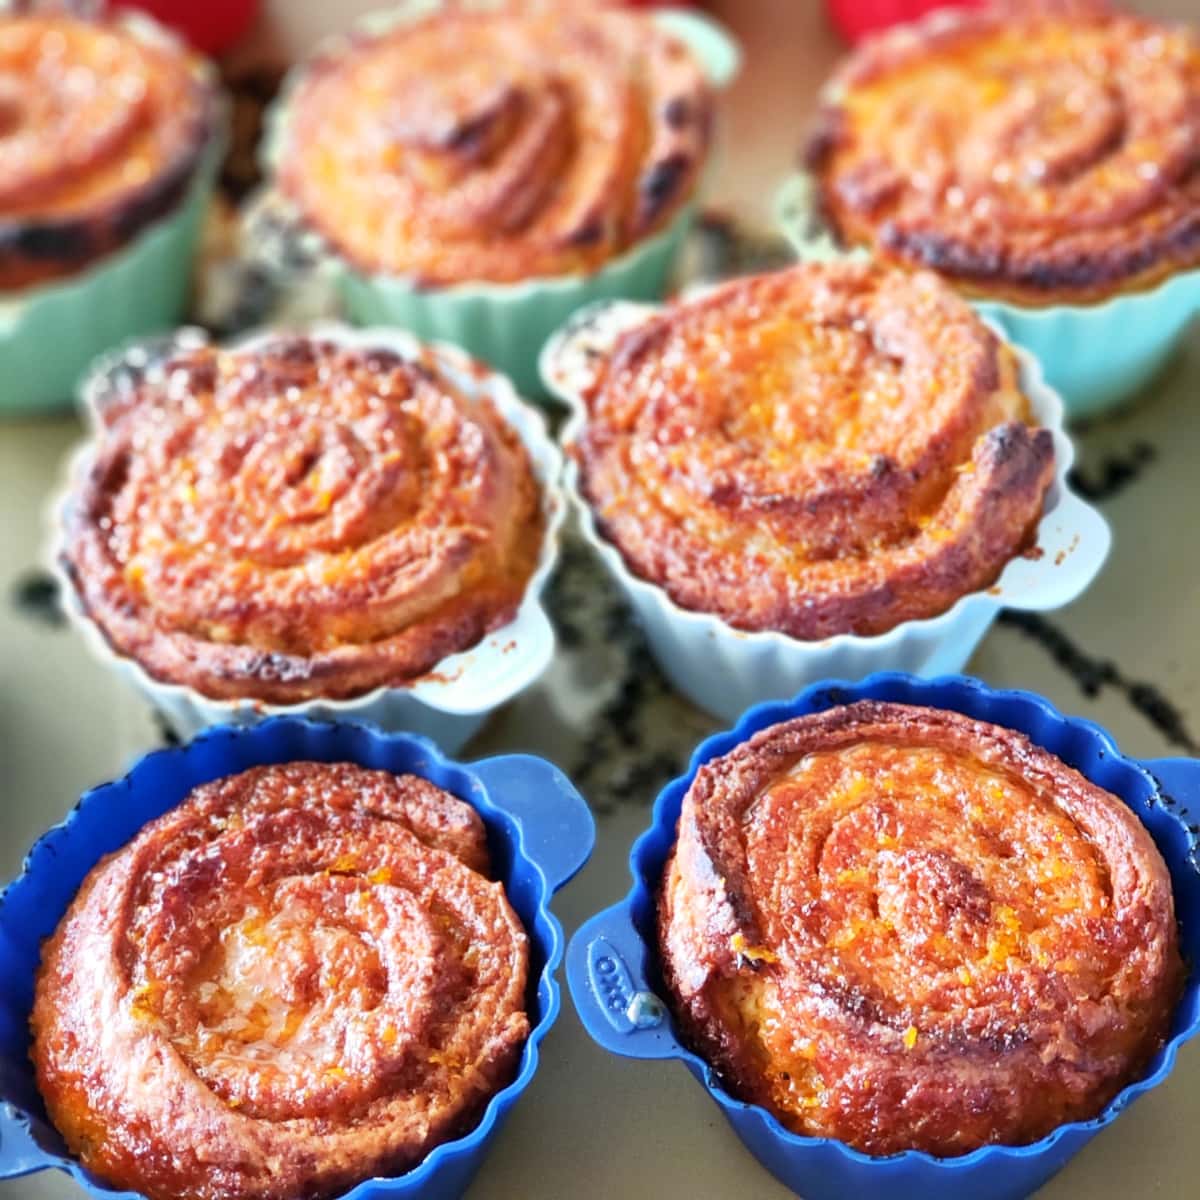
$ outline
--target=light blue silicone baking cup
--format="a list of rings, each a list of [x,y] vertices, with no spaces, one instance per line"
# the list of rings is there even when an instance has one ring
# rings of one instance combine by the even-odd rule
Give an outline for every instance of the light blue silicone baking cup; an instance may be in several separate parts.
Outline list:
[[[1030,351],[1039,361],[1048,384],[1062,396],[1068,421],[1073,422],[1108,414],[1141,396],[1167,366],[1200,311],[1200,269],[1180,272],[1148,290],[1121,294],[1097,303],[1024,306],[1002,301],[966,297],[976,310],[997,322],[1012,341]],[[800,259],[825,260],[834,257],[870,257],[866,249],[841,249],[818,213],[812,176],[799,171],[785,181],[773,201],[777,222]]]
[[[196,253],[207,207],[213,191],[220,148],[210,149],[177,210],[144,229],[128,244],[76,276],[29,289],[14,296],[0,295],[0,414],[27,414],[71,408],[76,384],[95,357],[130,339],[164,331],[178,324],[188,303]]]
[[[362,273],[339,256],[333,248],[322,244],[319,251],[349,318],[357,324],[401,326],[425,340],[453,342],[508,376],[525,397],[540,399],[545,395],[536,360],[543,343],[578,308],[595,301],[618,298],[653,300],[663,297],[693,218],[694,206],[688,203],[662,230],[591,273],[537,278],[511,283],[468,282],[444,287],[424,286],[402,276]],[[740,67],[740,52],[736,43],[717,23],[689,10],[657,9],[653,18],[690,47],[716,89],[728,85]],[[287,135],[287,102],[306,69],[301,65],[289,79],[280,98],[268,114],[263,158],[266,171],[272,172],[282,156]],[[418,19],[439,8],[438,0],[409,0],[408,4],[365,17],[361,25],[367,34],[406,20]]]
[[[42,940],[53,932],[87,873],[103,856],[123,846],[148,822],[179,803],[195,786],[254,766],[301,760],[339,762],[421,776],[472,805],[484,820],[494,869],[530,938],[530,994],[526,1003],[532,1025],[514,1080],[492,1097],[477,1125],[466,1135],[437,1147],[417,1166],[400,1177],[365,1180],[344,1194],[346,1200],[455,1200],[469,1186],[503,1120],[535,1075],[541,1043],[560,1011],[560,989],[553,976],[563,956],[563,929],[548,908],[551,896],[585,864],[594,843],[594,823],[586,804],[561,772],[543,760],[527,755],[505,755],[463,765],[446,758],[430,740],[410,734],[388,734],[369,726],[274,718],[252,728],[215,727],[184,746],[150,753],[139,760],[124,778],[88,791],[64,822],[51,829],[32,847],[19,877],[0,894],[0,1181],[50,1169],[63,1171],[96,1200],[136,1199],[137,1193],[110,1188],[74,1160],[45,1115],[29,1057],[29,1019]]]
[[[731,731],[714,735],[697,747],[686,774],[668,784],[656,799],[650,828],[636,841],[629,859],[634,886],[624,900],[587,921],[572,938],[567,953],[567,982],[584,1027],[599,1045],[620,1056],[643,1059],[679,1059],[706,1089],[748,1149],[777,1179],[808,1200],[841,1200],[855,1196],[905,1200],[1017,1200],[1036,1190],[1138,1097],[1162,1082],[1174,1067],[1179,1048],[1200,1031],[1200,850],[1187,822],[1200,820],[1200,761],[1176,758],[1141,761],[1121,755],[1109,734],[1089,721],[1062,716],[1048,701],[1029,692],[996,690],[964,675],[925,680],[899,673],[878,673],[856,683],[829,681],[815,684],[790,701],[762,704],[749,709]],[[734,1099],[703,1060],[684,1046],[660,996],[665,995],[658,961],[655,899],[667,857],[673,847],[683,798],[702,764],[733,749],[760,730],[787,719],[866,699],[944,708],[1019,731],[1099,785],[1119,796],[1148,828],[1170,872],[1188,978],[1164,1047],[1154,1056],[1142,1078],[1127,1086],[1093,1120],[1064,1124],[1039,1141],[1023,1146],[988,1145],[961,1157],[941,1159],[916,1150],[874,1158],[834,1140],[793,1134],[764,1108]]]
[[[1145,392],[1167,366],[1200,311],[1200,269],[1179,273],[1147,291],[1122,294],[1097,304],[1024,307],[1004,302],[975,299],[971,301],[979,312],[994,319],[1014,342],[1029,350],[1041,361],[1047,381],[1062,395],[1070,420],[1089,419],[1116,410]]]

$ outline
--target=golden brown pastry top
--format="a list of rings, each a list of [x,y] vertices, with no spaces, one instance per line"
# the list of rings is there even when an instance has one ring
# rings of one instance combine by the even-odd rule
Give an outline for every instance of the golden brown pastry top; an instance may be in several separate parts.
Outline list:
[[[987,586],[1029,539],[1053,474],[1053,437],[1034,426],[1012,352],[937,277],[853,264],[809,265],[735,281],[697,299],[675,304],[623,334],[595,369],[577,449],[582,487],[604,535],[614,542],[635,574],[662,586],[682,607],[712,613],[741,630],[779,630],[801,639],[884,632],[901,622],[938,615],[965,594]]]
[[[318,1200],[374,1175],[403,1173],[438,1144],[465,1132],[514,1073],[529,1027],[525,1010],[528,940],[499,883],[490,881],[485,830],[472,808],[422,779],[343,764],[296,762],[252,769],[202,786],[92,870],[44,951],[32,1016],[36,1078],[51,1118],[83,1165],[114,1187],[134,1189],[156,1200]]]
[[[216,99],[197,59],[164,35],[136,34],[118,20],[85,20],[62,14],[0,15],[0,291],[19,288],[71,273],[121,245],[180,201],[213,132]]]
[[[778,724],[700,769],[683,803],[677,845],[664,876],[659,912],[665,975],[684,1034],[736,1095],[767,1107],[795,1132],[835,1138],[872,1155],[915,1149],[951,1157],[990,1143],[1020,1144],[1039,1139],[1063,1122],[1093,1118],[1163,1044],[1183,981],[1169,873],[1148,833],[1122,802],[1016,732],[947,711],[879,702],[862,702]]]
[[[998,4],[891,31],[856,51],[830,84],[810,157],[817,174],[823,212],[846,244],[867,246],[887,261],[934,268],[973,293],[1029,304],[1095,301],[1120,292],[1148,287],[1175,272],[1200,265],[1200,33],[1121,13],[1093,0],[1062,0],[1017,6]]]
[[[408,276],[433,286],[474,281],[504,282],[590,271],[661,227],[689,200],[710,141],[711,95],[700,67],[684,44],[661,29],[649,15],[613,11],[528,14],[440,13],[371,38],[364,35],[307,67],[289,103],[280,182],[304,216],[340,254],[362,271]]]
[[[188,685],[208,697],[255,699],[282,704],[359,695],[383,685],[403,685],[513,618],[538,559],[544,530],[538,485],[521,439],[486,397],[469,397],[452,382],[433,350],[420,359],[311,337],[282,335],[242,349],[188,348],[124,381],[104,410],[104,422],[66,508],[63,562],[86,612],[118,652],[135,659],[157,680]]]

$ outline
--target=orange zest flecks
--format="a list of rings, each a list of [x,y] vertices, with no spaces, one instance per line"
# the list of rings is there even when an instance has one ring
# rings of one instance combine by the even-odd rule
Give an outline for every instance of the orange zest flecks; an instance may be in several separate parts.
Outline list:
[[[777,955],[767,947],[753,946],[748,943],[742,933],[738,932],[730,940],[730,950],[741,959],[754,963],[777,963],[779,960]]]

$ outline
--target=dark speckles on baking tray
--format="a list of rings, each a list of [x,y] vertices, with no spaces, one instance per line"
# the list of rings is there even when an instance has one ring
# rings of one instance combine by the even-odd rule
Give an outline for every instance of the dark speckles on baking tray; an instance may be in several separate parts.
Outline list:
[[[285,70],[283,66],[255,66],[227,71],[224,83],[231,102],[231,145],[221,172],[221,187],[233,201],[241,200],[260,182],[261,174],[258,147],[261,139],[265,111],[278,92]]]
[[[1049,620],[1037,613],[1006,610],[1000,617],[1001,622],[1020,631],[1038,642],[1073,679],[1086,696],[1094,697],[1107,686],[1120,692],[1137,712],[1150,722],[1169,743],[1193,754],[1200,754],[1200,744],[1188,729],[1182,712],[1153,684],[1128,678],[1112,661],[1092,656]]]
[[[65,624],[65,615],[62,609],[58,582],[50,572],[39,568],[27,570],[14,583],[10,592],[10,600],[13,606],[22,616],[52,628],[62,628]]]
[[[726,213],[713,209],[705,209],[697,218],[692,241],[698,256],[692,272],[699,281],[724,279],[732,276],[775,269],[794,264],[797,255],[781,235],[748,230]]]
[[[183,740],[171,724],[165,714],[157,709],[152,709],[153,720],[159,734],[161,744],[168,747],[181,745]]]
[[[623,674],[614,695],[593,720],[591,734],[567,770],[596,810],[602,813],[624,804],[649,807],[665,783],[682,771],[688,759],[693,737],[678,738],[680,725],[661,710],[674,696],[642,645],[640,652],[626,654]],[[637,642],[641,643],[641,633],[635,631]]]
[[[564,659],[581,670],[605,678],[607,698],[589,719],[586,738],[562,765],[598,813],[608,812],[625,803],[648,808],[665,782],[681,772],[695,744],[715,728],[713,721],[676,695],[658,669],[626,603],[588,548],[573,535],[564,540],[560,568],[548,592],[548,605],[557,630]]]
[[[1104,500],[1116,495],[1140,478],[1147,467],[1155,461],[1157,453],[1153,446],[1143,441],[1139,441],[1132,444],[1124,454],[1105,456],[1095,470],[1090,470],[1081,465],[1073,467],[1068,475],[1069,484],[1079,495],[1090,501]]]
[[[238,244],[241,252],[221,261],[219,268],[210,271],[204,302],[192,318],[219,338],[229,337],[277,319],[288,297],[305,296],[307,309],[320,297],[313,311],[325,312],[330,287],[320,274],[321,251],[318,240],[305,230],[286,201],[273,188],[263,187],[245,201],[240,210]]]
[[[560,645],[567,650],[579,649],[588,640],[584,620],[590,582],[585,573],[587,565],[588,553],[585,547],[573,538],[564,538],[561,549],[559,566],[547,588],[546,599]]]

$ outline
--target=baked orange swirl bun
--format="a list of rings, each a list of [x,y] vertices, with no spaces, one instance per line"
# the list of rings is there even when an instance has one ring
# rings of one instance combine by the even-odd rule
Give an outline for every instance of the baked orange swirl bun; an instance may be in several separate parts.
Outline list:
[[[397,1174],[475,1122],[492,1094],[512,1079],[529,1027],[524,1008],[528,953],[526,936],[499,883],[491,881],[483,823],[469,806],[420,778],[342,764],[298,763],[254,769],[204,785],[92,870],[44,951],[31,1020],[37,1081],[50,1116],[84,1166],[115,1187],[134,1189],[156,1200],[317,1200],[377,1174]]]
[[[85,20],[62,14],[0,15],[0,291],[17,289],[72,273],[125,243],[181,201],[211,139],[216,121],[216,99],[197,59],[163,34],[139,33],[117,20]]]
[[[937,277],[857,264],[802,265],[779,273],[742,279],[663,310],[622,335],[594,372],[577,447],[581,486],[605,536],[617,546],[633,573],[663,587],[683,608],[712,613],[741,630],[776,630],[807,641],[847,633],[868,635],[941,613],[962,596],[987,586],[1031,540],[1054,470],[1052,434],[1033,426],[1013,352]]]
[[[279,168],[280,184],[307,222],[359,271],[407,276],[432,286],[474,281],[507,282],[590,271],[664,226],[690,197],[709,144],[712,98],[703,70],[686,46],[645,15],[612,11],[529,14],[445,11],[374,36],[363,35],[309,65],[288,102],[286,147]]]
[[[831,83],[810,153],[825,215],[845,244],[866,247],[887,261],[934,268],[977,294],[1024,304],[1086,302],[1149,287],[1172,273],[1200,265],[1200,37],[1195,29],[1162,25],[1085,0],[962,11],[884,34],[853,54]]]
[[[871,1155],[917,1150],[953,1157],[990,1143],[1021,1144],[1037,1140],[1064,1122],[1089,1119],[1141,1071],[1163,1042],[1184,981],[1169,873],[1149,835],[1126,805],[1018,733],[943,710],[867,701],[780,723],[701,768],[683,802],[675,850],[667,864],[658,908],[665,979],[683,1032],[736,1096],[764,1106],[797,1133],[834,1138]]]
[[[136,660],[158,681],[185,685],[208,697],[253,699],[282,704],[357,696],[378,687],[405,684],[514,618],[538,559],[544,532],[540,489],[523,442],[486,395],[467,396],[452,380],[434,347],[414,356],[311,336],[272,336],[229,351],[206,345],[180,350],[114,388],[64,511],[63,564],[84,610],[118,652]]]

